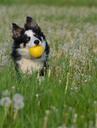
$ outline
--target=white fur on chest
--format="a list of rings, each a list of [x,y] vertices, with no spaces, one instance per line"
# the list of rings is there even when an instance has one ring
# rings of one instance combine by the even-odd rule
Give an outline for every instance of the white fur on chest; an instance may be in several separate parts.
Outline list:
[[[19,66],[20,70],[24,73],[32,74],[33,71],[39,71],[43,66],[43,62],[41,62],[29,59],[21,58],[21,60],[17,61],[17,63]]]

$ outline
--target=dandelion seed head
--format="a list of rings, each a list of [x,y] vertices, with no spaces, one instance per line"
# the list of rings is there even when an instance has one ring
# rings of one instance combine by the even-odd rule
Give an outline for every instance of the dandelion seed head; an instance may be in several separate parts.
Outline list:
[[[20,102],[24,100],[24,98],[21,94],[17,93],[13,96],[13,101],[16,102]]]
[[[10,98],[11,97],[3,97],[2,99],[1,97],[0,104],[1,106],[8,107],[10,106],[12,102]]]
[[[14,102],[14,108],[15,110],[19,110],[24,108],[24,102],[22,101],[20,102],[19,100],[18,102]]]
[[[18,93],[14,95],[13,100],[14,108],[17,110],[22,109],[24,106],[24,97]]]

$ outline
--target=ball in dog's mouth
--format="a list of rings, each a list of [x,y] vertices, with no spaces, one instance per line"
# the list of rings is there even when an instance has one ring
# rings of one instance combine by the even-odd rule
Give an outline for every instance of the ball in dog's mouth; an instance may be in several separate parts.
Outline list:
[[[41,57],[43,55],[44,51],[44,47],[40,45],[36,45],[38,46],[34,46],[30,48],[29,47],[29,52],[32,57],[37,58]]]

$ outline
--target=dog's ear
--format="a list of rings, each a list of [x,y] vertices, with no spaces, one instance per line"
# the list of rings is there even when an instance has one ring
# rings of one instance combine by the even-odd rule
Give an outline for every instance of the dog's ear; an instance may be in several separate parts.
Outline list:
[[[15,31],[17,29],[20,28],[16,23],[12,23],[12,26]]]
[[[32,17],[27,16],[26,18],[26,22],[24,26],[25,30],[32,29],[33,26],[32,21],[33,23],[32,19],[33,21]]]
[[[35,33],[39,35],[41,32],[41,30],[38,24],[34,21],[32,17],[27,16],[26,18],[26,22],[24,26],[25,28],[25,30],[32,29]]]
[[[11,36],[15,39],[21,36],[21,35],[24,31],[24,29],[19,26],[15,23],[12,23],[12,32],[13,36]]]

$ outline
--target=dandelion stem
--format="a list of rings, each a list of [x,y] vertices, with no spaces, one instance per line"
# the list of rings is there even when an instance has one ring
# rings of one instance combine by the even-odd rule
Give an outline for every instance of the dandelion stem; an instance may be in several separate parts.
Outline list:
[[[67,77],[65,89],[65,93],[66,95],[67,91],[69,83],[69,79],[70,73],[68,71],[67,76]]]
[[[44,118],[43,128],[48,128],[48,120],[50,112],[48,110]]]
[[[14,121],[16,119],[18,114],[18,110],[17,109],[14,113],[13,117]]]
[[[8,112],[9,109],[6,107],[4,107],[4,116],[2,122],[1,128],[3,128],[5,120],[6,120]]]

